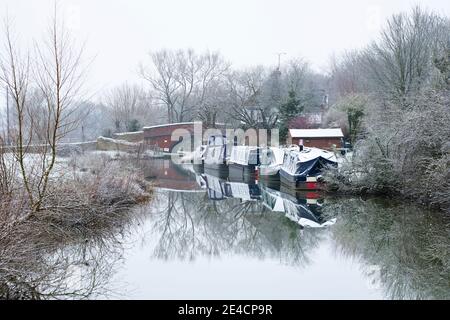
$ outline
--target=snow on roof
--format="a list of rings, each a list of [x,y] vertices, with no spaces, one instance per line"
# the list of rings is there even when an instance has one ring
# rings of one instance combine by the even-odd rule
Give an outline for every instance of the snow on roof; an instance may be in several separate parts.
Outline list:
[[[203,124],[204,123],[200,121],[196,121],[194,122],[185,122],[173,123],[165,124],[150,126],[143,127],[143,130],[148,130],[156,128],[167,127],[181,125],[191,125],[198,124],[202,126]],[[225,124],[223,123],[216,123],[216,126],[225,126]]]
[[[230,162],[243,165],[248,165],[250,160],[250,153],[255,151],[258,150],[258,147],[250,146],[234,146],[231,151],[230,160]]]
[[[303,162],[307,162],[317,158],[320,157],[330,161],[337,162],[337,161],[336,157],[334,153],[326,150],[324,150],[317,148],[304,148],[303,151],[292,151],[291,154],[295,156],[297,161]]]
[[[128,132],[114,133],[114,135],[119,136],[134,135],[138,135],[143,133],[143,131],[135,131],[133,132]]]
[[[338,129],[291,129],[289,130],[291,137],[296,138],[316,138],[337,137],[341,138],[344,137],[344,136],[341,129],[337,128]]]
[[[147,130],[156,128],[165,127],[181,125],[193,125],[196,123],[194,122],[181,122],[179,123],[174,123],[166,124],[151,126],[144,127],[143,130]],[[200,123],[201,125],[201,122]]]

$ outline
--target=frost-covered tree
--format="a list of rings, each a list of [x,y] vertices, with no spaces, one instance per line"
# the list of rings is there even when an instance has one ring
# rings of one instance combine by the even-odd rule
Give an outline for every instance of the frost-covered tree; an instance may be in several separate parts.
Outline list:
[[[399,103],[406,108],[409,102],[414,99],[414,95],[422,89],[427,88],[435,82],[436,69],[432,59],[441,52],[442,44],[448,41],[448,19],[415,6],[410,13],[402,13],[392,16],[387,22],[386,27],[382,30],[380,40],[375,42],[367,48],[363,56],[365,69],[374,90],[382,97]]]
[[[156,107],[152,104],[152,97],[141,86],[124,84],[109,91],[105,98],[105,104],[109,117],[113,124],[115,132],[129,132],[141,130],[142,126],[150,124],[151,118],[155,118],[155,112]]]
[[[162,50],[150,54],[151,60],[151,65],[147,66],[141,65],[140,70],[141,77],[149,82],[156,98],[166,109],[167,119],[169,123],[188,121],[194,120],[198,114],[200,110],[210,110],[217,109],[217,103],[212,99],[219,82],[223,81],[229,66],[220,53],[207,51],[203,53],[196,53],[193,49],[172,51],[168,50]]]
[[[450,131],[450,89],[448,85],[448,45],[450,38],[449,19],[416,7],[411,12],[394,15],[388,22],[379,40],[368,47],[356,64],[349,65],[356,70],[367,70],[364,74],[356,73],[367,86],[363,88],[350,86],[351,90],[342,90],[340,97],[328,115],[329,121],[332,113],[338,110],[347,116],[347,122],[352,140],[355,144],[355,151],[351,162],[345,164],[328,177],[342,191],[398,194],[450,211],[450,173],[448,169],[450,165],[449,151]],[[339,65],[334,74],[344,74],[339,67],[347,68],[349,64]]]

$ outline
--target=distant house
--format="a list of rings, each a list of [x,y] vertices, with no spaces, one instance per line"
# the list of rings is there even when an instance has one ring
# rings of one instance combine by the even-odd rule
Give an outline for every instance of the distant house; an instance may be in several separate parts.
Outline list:
[[[320,128],[323,122],[323,113],[319,112],[315,113],[307,113],[300,116],[296,117],[288,123],[290,128],[301,129],[315,129]]]
[[[289,135],[288,140],[290,140],[292,144],[301,145],[308,147],[315,147],[327,150],[331,150],[333,147],[340,148],[342,147],[344,135],[340,128],[335,128],[331,129],[289,129]]]

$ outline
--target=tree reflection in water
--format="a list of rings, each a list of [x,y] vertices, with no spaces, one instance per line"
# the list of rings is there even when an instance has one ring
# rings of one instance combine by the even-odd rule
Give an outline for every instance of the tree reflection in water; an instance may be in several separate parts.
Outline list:
[[[386,200],[372,199],[366,201],[359,199],[336,199],[328,201],[325,210],[329,212],[339,213],[338,221],[331,230],[336,250],[344,256],[358,259],[364,266],[364,271],[374,284],[382,289],[386,298],[395,299],[450,299],[450,218],[441,213],[425,211],[421,208],[401,203],[390,202]]]
[[[156,209],[150,209],[152,213],[152,229],[160,235],[157,246],[154,253],[155,257],[165,259],[187,259],[192,260],[199,256],[219,256],[223,254],[242,254],[263,259],[267,257],[276,258],[283,263],[298,265],[304,265],[309,263],[308,255],[320,242],[324,236],[323,230],[303,229],[280,213],[272,212],[263,206],[261,202],[253,201],[242,202],[238,199],[228,199],[224,201],[210,201],[206,193],[185,193],[164,191],[157,194],[155,201],[159,202]]]
[[[79,228],[64,228],[54,225],[52,229],[38,221],[28,222],[19,228],[8,226],[0,226],[4,231],[9,228],[8,232],[1,232],[5,236],[0,238],[0,299],[30,299],[37,300],[60,299],[87,299],[95,297],[119,297],[123,289],[110,282],[118,264],[123,258],[124,247],[123,242],[139,223],[140,218],[132,213],[126,215],[116,216],[110,222],[106,216],[103,224],[98,224],[93,228],[89,229]]]

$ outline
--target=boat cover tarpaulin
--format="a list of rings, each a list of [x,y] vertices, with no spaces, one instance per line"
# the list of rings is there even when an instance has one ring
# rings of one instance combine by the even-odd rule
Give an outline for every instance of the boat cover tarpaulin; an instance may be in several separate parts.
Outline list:
[[[282,167],[288,174],[302,177],[318,175],[323,168],[327,166],[333,166],[337,165],[337,161],[335,156],[333,153],[323,150],[315,148],[305,148],[305,150],[299,152],[297,151],[292,151],[286,154],[284,163]]]
[[[258,164],[257,155],[258,147],[242,146],[234,146],[231,151],[230,160],[231,163],[233,163],[245,166],[250,165],[256,165]]]
[[[298,176],[304,177],[309,176],[315,176],[319,174],[320,174],[321,170],[327,166],[330,166],[335,165],[335,162],[330,161],[320,157],[315,159],[314,159],[307,162],[300,162],[297,164],[297,168],[295,173],[294,174]]]

